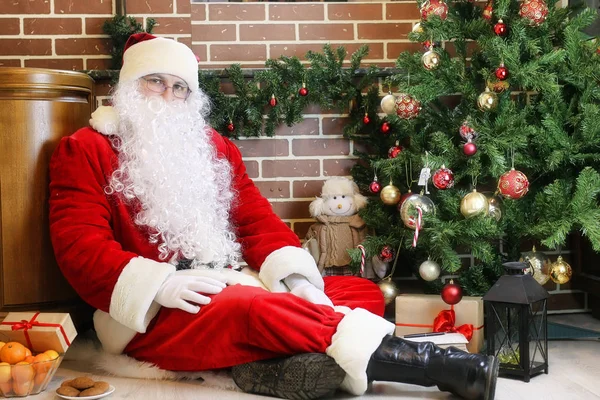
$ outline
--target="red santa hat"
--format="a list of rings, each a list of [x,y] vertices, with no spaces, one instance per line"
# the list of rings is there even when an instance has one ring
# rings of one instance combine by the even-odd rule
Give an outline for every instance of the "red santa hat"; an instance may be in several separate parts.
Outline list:
[[[198,62],[196,57],[190,48],[183,44],[170,39],[158,37],[145,33],[138,33],[130,36],[125,46],[123,57],[123,63],[120,73],[120,82],[126,82],[133,81],[150,74],[157,73],[169,74],[177,76],[183,79],[188,85],[190,90],[194,91],[198,89]]]

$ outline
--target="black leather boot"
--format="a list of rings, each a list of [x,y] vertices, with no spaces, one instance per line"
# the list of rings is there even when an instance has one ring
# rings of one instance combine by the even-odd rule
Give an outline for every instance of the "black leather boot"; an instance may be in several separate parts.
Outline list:
[[[498,361],[495,357],[468,353],[455,348],[442,349],[430,342],[413,342],[387,334],[378,348],[372,355],[367,368],[367,376],[369,380],[389,381],[414,384],[424,386],[432,386],[437,385],[440,390],[450,392],[467,400],[493,400],[495,395],[495,389],[498,372]]]

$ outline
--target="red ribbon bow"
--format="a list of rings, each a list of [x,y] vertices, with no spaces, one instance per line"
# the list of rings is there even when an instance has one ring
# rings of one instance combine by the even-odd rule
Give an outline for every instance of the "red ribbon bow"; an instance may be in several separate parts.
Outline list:
[[[433,327],[433,332],[455,332],[463,334],[468,341],[470,341],[472,337],[474,328],[472,324],[465,324],[455,328],[455,311],[452,309],[449,310],[442,310],[434,320]]]
[[[1,322],[0,325],[12,325],[11,329],[14,331],[19,330],[23,330],[25,338],[30,349],[32,348],[32,344],[28,332],[31,329],[35,326],[48,327],[58,327],[60,330],[67,346],[71,344],[66,333],[63,328],[60,324],[56,324],[44,323],[36,321],[36,319],[41,312],[36,312],[33,316],[30,321],[24,320],[19,321],[21,322]]]

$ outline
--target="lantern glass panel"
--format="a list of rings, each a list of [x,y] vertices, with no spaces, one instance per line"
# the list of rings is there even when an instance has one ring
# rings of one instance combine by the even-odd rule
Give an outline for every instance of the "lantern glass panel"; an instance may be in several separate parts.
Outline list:
[[[530,370],[533,370],[543,365],[547,362],[547,350],[546,339],[547,335],[546,310],[546,299],[530,304],[529,313],[529,333],[528,337],[529,343],[529,350]]]
[[[494,333],[494,348],[496,357],[498,358],[503,368],[523,370],[520,365],[519,330],[521,318],[520,310],[523,308],[519,305],[514,305],[503,303],[493,304],[491,308],[493,314],[491,317],[496,319],[496,330]]]

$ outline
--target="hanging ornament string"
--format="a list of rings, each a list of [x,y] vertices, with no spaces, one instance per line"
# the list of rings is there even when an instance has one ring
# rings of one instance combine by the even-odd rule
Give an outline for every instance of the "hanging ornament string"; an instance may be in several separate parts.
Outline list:
[[[412,245],[413,248],[416,247],[420,230],[422,226],[422,211],[421,207],[416,206],[417,212],[417,218],[415,226],[415,230]]]
[[[395,271],[401,249],[404,239],[404,234],[403,234],[400,239],[398,247],[392,268],[389,274],[381,280],[383,280],[392,277]]]
[[[364,246],[360,245],[358,245],[357,248],[361,250],[361,258],[360,275],[361,277],[365,277],[364,269],[365,265],[366,252]]]
[[[425,153],[425,167],[428,171],[427,173],[429,174],[430,169],[429,165],[428,152],[427,150]],[[430,192],[428,190],[428,183],[429,179],[428,176],[425,182],[425,194],[430,194]]]
[[[515,151],[514,153],[514,148],[512,145],[510,149],[511,161],[511,168],[514,169],[514,157]]]

